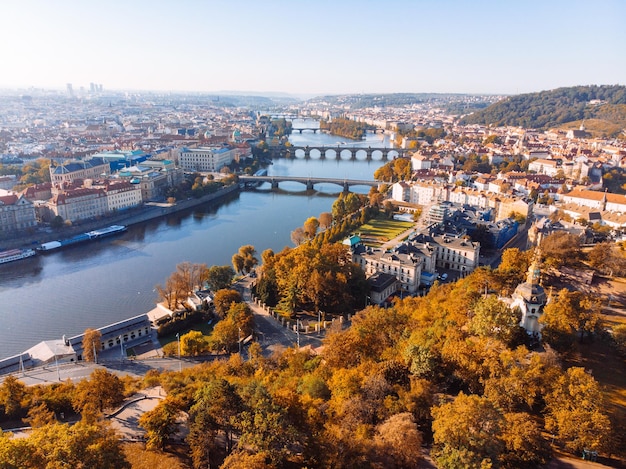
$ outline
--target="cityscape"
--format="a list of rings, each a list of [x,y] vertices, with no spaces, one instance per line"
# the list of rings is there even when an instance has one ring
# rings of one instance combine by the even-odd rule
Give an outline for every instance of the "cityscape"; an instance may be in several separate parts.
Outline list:
[[[611,0],[514,4],[392,1],[383,6],[369,2],[303,3],[264,2],[110,2],[109,6],[36,0],[2,6],[9,21],[0,33],[3,74],[0,85],[0,467],[19,468],[62,467],[125,468],[565,468],[626,467],[626,297],[626,66],[621,60],[626,6]]]

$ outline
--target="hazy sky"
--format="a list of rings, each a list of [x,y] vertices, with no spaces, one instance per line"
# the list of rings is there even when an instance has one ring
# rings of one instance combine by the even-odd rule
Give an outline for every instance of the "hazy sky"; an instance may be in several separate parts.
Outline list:
[[[285,92],[295,94],[320,94],[394,92],[524,93],[566,86],[592,84],[626,84],[626,0],[375,0],[169,0],[0,0],[0,87],[27,87],[64,88],[66,83],[88,87],[91,82],[103,84],[105,89]]]

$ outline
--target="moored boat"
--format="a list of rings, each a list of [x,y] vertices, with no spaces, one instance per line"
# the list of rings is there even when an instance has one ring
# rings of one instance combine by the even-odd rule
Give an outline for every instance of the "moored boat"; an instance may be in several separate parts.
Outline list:
[[[14,249],[0,252],[0,264],[2,264],[27,258],[30,257],[35,256],[36,254],[35,250],[31,249]]]
[[[104,237],[109,236],[126,231],[128,227],[121,225],[111,225],[109,227],[97,230],[94,230],[87,233],[91,239],[96,239]]]

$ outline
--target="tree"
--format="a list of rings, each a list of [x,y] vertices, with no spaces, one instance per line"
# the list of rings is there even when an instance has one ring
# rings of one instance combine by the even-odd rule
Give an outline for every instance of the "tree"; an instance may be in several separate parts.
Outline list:
[[[215,292],[222,289],[228,288],[231,284],[233,278],[235,274],[234,270],[228,265],[222,266],[214,266],[210,267],[207,273],[206,281],[209,288],[210,289]]]
[[[487,399],[474,395],[466,395],[461,393],[452,402],[432,408],[435,450],[434,454],[438,467],[454,469],[460,467],[474,468],[489,467],[496,465],[500,455],[505,451],[505,444],[499,439],[505,422],[503,416]]]
[[[473,308],[473,314],[469,323],[470,332],[483,337],[494,337],[506,344],[509,345],[516,336],[516,332],[519,327],[520,315],[506,304],[498,299],[494,294],[479,298]]]
[[[208,431],[216,435],[220,433],[224,436],[226,455],[232,451],[236,434],[239,428],[239,417],[243,409],[243,403],[234,386],[224,379],[217,378],[210,381],[196,393],[194,398],[195,402],[190,411],[192,422],[191,426],[194,431]]]
[[[105,409],[112,408],[121,404],[124,398],[124,385],[120,378],[104,369],[98,368],[93,371],[88,379],[80,381],[77,385],[73,401],[73,405],[76,410],[80,412],[95,410],[101,412]]]
[[[237,350],[238,346],[238,342],[241,334],[237,325],[232,318],[228,318],[223,319],[216,324],[209,339],[211,348],[216,351],[221,352],[231,353]]]
[[[292,231],[290,237],[295,246],[299,246],[300,245],[304,242],[306,238],[306,235],[303,227],[298,227]]]
[[[580,453],[584,449],[599,450],[606,446],[611,432],[610,420],[604,410],[604,403],[603,394],[596,380],[581,367],[571,367],[563,374],[554,385],[553,391],[546,396],[546,417],[545,421],[546,429],[554,434],[569,450]]]
[[[202,332],[193,330],[179,337],[180,339],[181,355],[186,356],[197,356],[202,354],[208,351],[208,343]]]
[[[157,449],[162,450],[170,437],[175,433],[177,428],[176,424],[176,420],[180,410],[178,404],[168,397],[160,402],[155,408],[143,414],[139,420],[139,425],[147,431],[147,440],[146,445],[148,449]]]
[[[9,465],[4,467],[35,468],[90,468],[113,469],[130,469],[130,465],[124,456],[118,436],[106,423],[89,424],[81,421],[74,425],[62,424],[48,424],[34,429],[29,437],[19,444],[24,452],[22,461],[16,466]],[[1,456],[2,450],[0,450],[0,464],[4,463]]]
[[[320,224],[317,218],[313,217],[309,217],[305,222],[303,226],[303,230],[306,237],[310,239],[314,238],[317,233]]]
[[[256,257],[256,251],[253,245],[245,245],[240,247],[237,254],[242,261],[242,269],[234,269],[238,272],[242,272],[247,273],[251,272],[254,267],[258,264],[258,260]],[[233,257],[233,263],[234,261],[234,255]]]
[[[319,219],[319,226],[322,230],[326,230],[327,229],[332,225],[333,219],[332,214],[328,212],[324,212],[320,214]]]
[[[611,276],[615,275],[622,276],[626,273],[626,260],[622,252],[618,250],[614,243],[608,242],[603,242],[595,245],[588,254],[588,258],[591,266],[602,273]]]
[[[216,313],[222,318],[224,318],[230,308],[232,303],[238,303],[242,302],[242,298],[240,293],[236,290],[230,289],[223,289],[216,292],[214,296],[213,301]]]
[[[543,315],[539,318],[539,322],[545,326],[542,332],[543,339],[559,351],[565,351],[571,347],[571,336],[573,332],[578,332],[582,344],[585,336],[593,333],[600,324],[600,299],[590,297],[578,291],[571,292],[563,288],[554,299],[545,306]]]
[[[377,427],[376,432],[375,440],[377,447],[376,455],[378,459],[382,459],[383,467],[390,468],[416,468],[420,466],[422,437],[416,425],[412,414],[408,412],[394,414]]]
[[[502,259],[500,264],[497,269],[497,272],[502,278],[503,283],[510,289],[511,289],[523,282],[526,274],[528,270],[531,257],[528,252],[523,252],[516,248],[508,248],[502,254]]]
[[[27,389],[25,384],[12,375],[8,375],[0,386],[0,403],[4,408],[4,413],[10,417],[19,415],[22,410],[24,402],[27,396]]]
[[[556,231],[543,239],[541,243],[541,251],[547,265],[555,267],[574,264],[580,259],[581,252],[580,247],[580,238],[574,235],[564,231]]]
[[[98,351],[102,350],[102,345],[101,341],[102,337],[101,331],[89,328],[85,330],[82,343],[83,355],[83,359],[89,362],[93,362],[97,361],[97,357]]]

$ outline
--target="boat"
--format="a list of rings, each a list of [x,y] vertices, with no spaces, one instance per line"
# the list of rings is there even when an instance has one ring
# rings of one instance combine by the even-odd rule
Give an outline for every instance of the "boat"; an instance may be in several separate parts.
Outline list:
[[[104,237],[111,236],[116,234],[121,233],[127,230],[127,227],[123,225],[112,225],[108,227],[98,230],[94,230],[87,233],[90,237],[90,239],[98,239]]]
[[[37,249],[38,251],[43,252],[47,252],[64,247],[80,243],[91,240],[93,238],[87,233],[83,233],[67,239],[61,240],[57,240],[41,244]]]
[[[0,264],[2,264],[27,258],[31,257],[36,255],[36,251],[32,249],[13,249],[1,252],[0,253]]]

